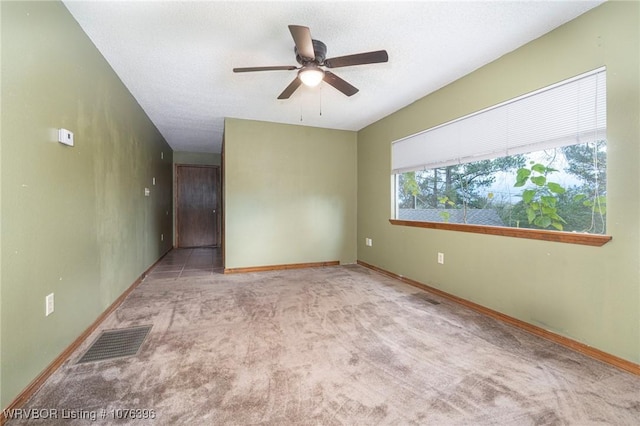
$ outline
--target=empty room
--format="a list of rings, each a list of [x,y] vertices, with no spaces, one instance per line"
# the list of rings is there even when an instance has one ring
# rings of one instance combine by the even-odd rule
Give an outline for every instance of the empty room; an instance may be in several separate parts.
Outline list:
[[[640,421],[640,1],[285,1],[52,1],[0,1],[0,386],[1,424],[212,424],[637,425]]]

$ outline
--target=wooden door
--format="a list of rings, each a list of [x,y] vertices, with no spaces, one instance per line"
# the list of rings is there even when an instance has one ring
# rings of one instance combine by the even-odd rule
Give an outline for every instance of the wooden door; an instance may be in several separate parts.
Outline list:
[[[177,165],[176,170],[177,189],[176,194],[177,218],[177,247],[192,247],[219,246],[219,228],[220,224],[219,217],[219,168],[215,166],[203,166]]]

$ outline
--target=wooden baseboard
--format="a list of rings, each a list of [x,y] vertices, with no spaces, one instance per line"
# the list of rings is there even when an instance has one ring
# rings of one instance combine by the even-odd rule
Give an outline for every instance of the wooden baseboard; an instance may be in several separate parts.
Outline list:
[[[290,264],[272,265],[252,267],[232,268],[224,268],[224,274],[242,273],[255,272],[272,271],[279,270],[298,269],[318,267],[332,266],[336,266],[341,263],[338,261],[327,261],[323,262],[306,263]]]
[[[605,352],[574,340],[512,317],[459,297],[408,278],[398,275],[362,261],[358,260],[358,264],[381,274],[398,280],[449,300],[464,306],[475,311],[513,326],[558,344],[607,364],[611,365],[636,375],[640,375],[640,365]]]
[[[20,408],[37,392],[44,383],[71,355],[100,325],[106,318],[122,304],[127,297],[142,281],[148,274],[171,250],[170,249],[148,268],[134,281],[132,285],[128,288],[101,314],[97,318],[94,322],[57,357],[13,400],[0,416],[0,426],[4,425],[8,420],[4,414],[4,412],[9,412]]]

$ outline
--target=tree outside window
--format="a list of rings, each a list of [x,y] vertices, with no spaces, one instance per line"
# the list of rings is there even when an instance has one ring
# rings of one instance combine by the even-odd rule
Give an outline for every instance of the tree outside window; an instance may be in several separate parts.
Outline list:
[[[406,173],[396,174],[396,193],[397,219],[472,224],[604,234],[606,229],[606,140],[572,145],[540,151]]]

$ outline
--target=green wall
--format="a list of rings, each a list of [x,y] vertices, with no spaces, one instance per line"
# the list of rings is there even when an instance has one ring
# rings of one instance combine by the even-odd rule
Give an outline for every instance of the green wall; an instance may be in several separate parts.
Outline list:
[[[343,263],[353,263],[356,259],[356,181],[357,177],[356,154],[357,141],[355,132],[234,119],[225,119],[224,169],[225,199],[225,268],[232,268],[317,262],[338,260]]]
[[[640,4],[609,2],[596,9],[357,133],[234,119],[225,120],[225,186],[226,268],[340,260],[349,264],[358,259],[427,284],[635,362],[640,362],[640,63]],[[58,2],[1,2],[0,207],[0,407],[6,407],[52,360],[74,341],[141,273],[171,247],[172,150],[62,4]],[[393,226],[388,223],[391,209],[390,141],[603,65],[608,69],[608,228],[614,240],[600,248],[474,234]],[[55,142],[59,126],[74,131],[77,146],[70,148]],[[200,154],[178,153],[174,163],[210,162]],[[57,309],[50,317],[44,317],[44,297],[54,291]],[[436,265],[436,252],[445,252],[446,265]],[[373,239],[373,247],[364,247],[365,236]],[[151,188],[151,197],[144,197],[144,187]]]
[[[609,2],[403,109],[358,132],[358,259],[432,286],[634,362],[640,362],[640,128],[639,3]],[[608,230],[613,237],[612,241],[600,248],[496,236],[394,226],[389,224],[391,202],[390,145],[392,141],[603,65],[607,67],[608,107]],[[445,252],[445,265],[436,264],[437,252]],[[365,247],[364,238],[373,238],[373,247]]]
[[[172,151],[132,96],[62,4],[58,2],[1,2],[1,104],[1,201],[2,205],[0,300],[1,384],[0,406],[5,407],[155,261],[171,247]],[[75,147],[68,147],[56,142],[60,126],[75,133]],[[45,318],[44,306],[45,296],[53,292],[55,296],[55,313]],[[150,197],[143,196],[145,186],[151,189]]]
[[[2,224],[2,184],[3,180],[2,173],[2,119],[3,115],[2,110],[1,94],[2,84],[2,60],[1,56],[2,46],[2,8],[0,4],[0,409],[5,407],[2,388],[3,379],[2,372],[2,362],[1,360],[3,347],[2,342],[2,285],[2,275],[3,271],[2,264],[2,230],[1,232]]]
[[[218,153],[200,153],[194,152],[174,151],[173,157],[173,161],[174,165],[177,164],[205,165],[221,165],[221,155]]]

